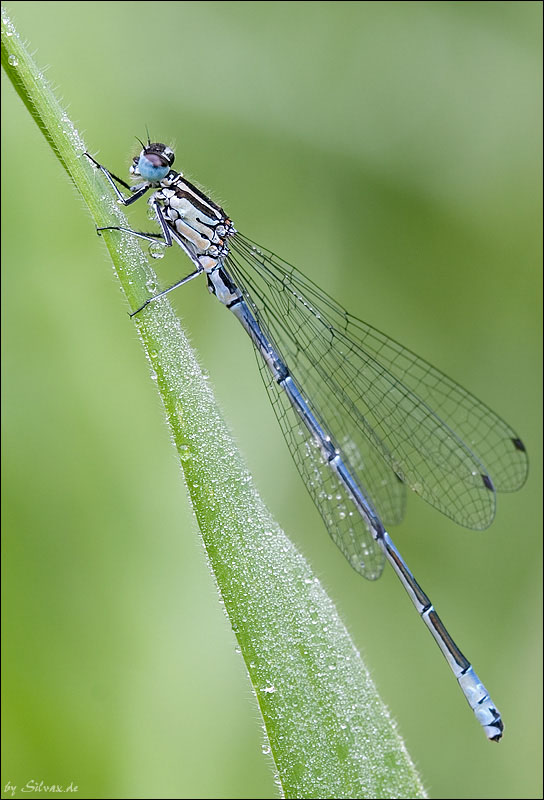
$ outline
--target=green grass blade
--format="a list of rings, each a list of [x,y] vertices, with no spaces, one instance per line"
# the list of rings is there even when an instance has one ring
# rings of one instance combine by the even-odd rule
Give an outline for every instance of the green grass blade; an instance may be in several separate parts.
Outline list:
[[[166,298],[149,306],[134,322],[154,373],[213,574],[244,659],[266,729],[267,743],[264,749],[274,758],[277,786],[286,797],[325,798],[405,798],[425,797],[424,789],[392,720],[332,603],[306,563],[266,509],[220,415],[209,386]],[[86,147],[6,15],[2,11],[2,63],[15,88],[87,204],[97,226],[127,224],[109,188],[83,155]],[[149,294],[149,285],[158,285],[154,274],[134,237],[112,234],[104,237],[130,308],[138,306]]]

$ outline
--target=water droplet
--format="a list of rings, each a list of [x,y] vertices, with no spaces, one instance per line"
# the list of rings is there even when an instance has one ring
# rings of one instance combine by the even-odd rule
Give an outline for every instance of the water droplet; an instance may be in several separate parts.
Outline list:
[[[192,457],[192,454],[188,445],[183,445],[179,447],[179,451],[180,459],[185,462],[189,461]]]
[[[15,55],[10,55],[8,58],[8,63],[12,66],[17,66],[18,64],[18,60]],[[10,35],[9,32],[8,35]]]
[[[271,694],[275,693],[276,689],[275,686],[271,685],[269,686],[267,686],[262,689],[262,692],[266,694]]]
[[[157,243],[153,243],[149,246],[148,251],[151,257],[155,259],[160,259],[164,257],[164,245]]]

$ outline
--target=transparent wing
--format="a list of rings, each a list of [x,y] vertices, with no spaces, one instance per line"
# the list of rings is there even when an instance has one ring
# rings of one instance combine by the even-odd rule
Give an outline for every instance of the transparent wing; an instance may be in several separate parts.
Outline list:
[[[260,354],[256,351],[258,365],[273,408],[298,470],[319,512],[332,539],[347,559],[353,568],[366,578],[372,580],[379,578],[383,570],[385,557],[368,530],[361,515],[334,472],[324,460],[318,445],[294,410],[286,394],[273,379]],[[403,484],[396,482],[403,489]]]
[[[297,270],[268,251],[237,233],[229,243],[231,250],[227,264],[258,321],[285,360],[295,380],[340,447],[387,525],[400,521],[404,507],[403,482],[441,512],[467,528],[482,529],[491,524],[495,509],[495,490],[512,491],[521,487],[527,475],[527,456],[521,440],[504,421],[462,387],[398,343],[354,317]]]

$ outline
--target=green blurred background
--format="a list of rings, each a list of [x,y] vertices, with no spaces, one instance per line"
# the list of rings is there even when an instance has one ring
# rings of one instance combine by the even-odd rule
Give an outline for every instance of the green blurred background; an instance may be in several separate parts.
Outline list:
[[[4,4],[95,154],[118,174],[124,174],[147,125],[152,138],[177,144],[177,167],[210,191],[245,233],[299,266],[362,318],[400,339],[468,387],[511,422],[527,444],[532,463],[528,485],[516,495],[499,497],[497,521],[486,533],[469,533],[411,497],[405,522],[392,536],[502,711],[507,730],[500,746],[487,743],[441,657],[390,569],[375,585],[360,579],[331,543],[295,471],[271,411],[245,333],[197,281],[172,296],[266,501],[328,588],[364,656],[433,798],[540,797],[541,728],[540,301],[540,3],[16,2]],[[4,742],[2,787],[34,781],[78,784],[80,798],[271,798],[277,794],[254,699],[204,557],[154,384],[94,225],[28,113],[3,76],[3,298]],[[158,266],[164,286],[188,271],[180,252],[171,252]],[[134,225],[147,225],[145,209],[133,211]]]

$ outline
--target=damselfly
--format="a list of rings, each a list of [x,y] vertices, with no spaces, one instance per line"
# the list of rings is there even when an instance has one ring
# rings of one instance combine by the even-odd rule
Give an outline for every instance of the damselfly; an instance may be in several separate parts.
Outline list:
[[[484,529],[493,521],[497,491],[515,491],[525,483],[528,466],[525,448],[520,438],[504,421],[462,387],[410,351],[352,315],[294,267],[237,232],[226,213],[180,173],[173,170],[174,152],[170,147],[148,141],[130,167],[131,174],[144,180],[132,187],[86,154],[111,184],[119,202],[127,207],[152,189],[149,203],[161,232],[145,233],[118,226],[98,229],[121,231],[167,247],[178,243],[193,264],[194,272],[148,300],[132,314],[138,313],[152,301],[204,273],[210,291],[239,319],[259,354],[261,374],[280,425],[299,472],[331,536],[353,568],[369,580],[378,578],[388,560],[451,667],[465,696],[489,739],[499,741],[503,730],[501,716],[472,667],[452,639],[385,529],[402,521],[407,487],[458,524],[474,529]],[[132,193],[126,198],[119,185]]]

